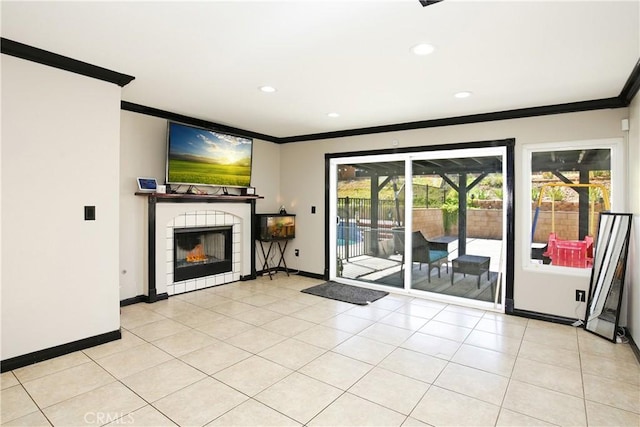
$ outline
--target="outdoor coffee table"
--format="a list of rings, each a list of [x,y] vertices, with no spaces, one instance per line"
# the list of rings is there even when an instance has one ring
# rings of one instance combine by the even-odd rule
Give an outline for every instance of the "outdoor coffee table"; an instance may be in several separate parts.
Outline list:
[[[453,286],[454,280],[454,275],[456,272],[465,274],[476,275],[478,276],[477,288],[480,289],[480,283],[481,275],[486,272],[488,281],[489,277],[489,273],[490,257],[470,255],[462,255],[452,261],[452,266],[451,283]]]

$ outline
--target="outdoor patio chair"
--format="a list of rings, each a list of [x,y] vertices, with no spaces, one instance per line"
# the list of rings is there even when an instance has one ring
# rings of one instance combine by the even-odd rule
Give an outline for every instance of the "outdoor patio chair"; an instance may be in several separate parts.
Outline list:
[[[438,277],[441,278],[441,266],[445,264],[448,273],[448,251],[430,249],[429,243],[420,230],[412,233],[412,263],[419,263],[419,269],[421,269],[423,262],[427,264],[428,272],[427,276],[430,283],[430,273],[433,268],[438,268]],[[403,273],[405,255],[404,234],[404,229],[398,228],[394,230],[394,244],[396,252],[402,255],[401,273]]]

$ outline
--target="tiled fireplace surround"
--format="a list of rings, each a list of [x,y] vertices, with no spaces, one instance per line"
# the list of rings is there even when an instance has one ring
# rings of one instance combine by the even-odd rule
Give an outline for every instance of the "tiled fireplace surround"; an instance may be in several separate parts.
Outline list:
[[[183,213],[173,218],[166,226],[166,283],[168,295],[178,294],[208,287],[240,280],[240,258],[241,220],[237,217],[221,211],[214,210]],[[209,276],[175,282],[173,269],[174,257],[174,229],[183,228],[204,227],[232,226],[232,238],[233,242],[232,249],[232,271]]]
[[[251,274],[251,208],[250,204],[241,203],[158,203],[156,209],[156,249],[155,253],[156,275],[156,290],[158,294],[166,293],[172,295],[237,281],[243,277]],[[232,271],[195,279],[174,282],[173,273],[174,228],[205,227],[232,226]]]

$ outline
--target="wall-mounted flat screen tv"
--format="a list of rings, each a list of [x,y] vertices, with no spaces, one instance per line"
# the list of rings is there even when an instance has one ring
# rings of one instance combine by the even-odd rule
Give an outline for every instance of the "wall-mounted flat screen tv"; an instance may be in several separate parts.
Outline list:
[[[206,185],[229,187],[249,187],[251,182],[252,152],[252,139],[208,129],[173,122],[169,122],[167,136],[167,157],[166,180],[167,184]]]

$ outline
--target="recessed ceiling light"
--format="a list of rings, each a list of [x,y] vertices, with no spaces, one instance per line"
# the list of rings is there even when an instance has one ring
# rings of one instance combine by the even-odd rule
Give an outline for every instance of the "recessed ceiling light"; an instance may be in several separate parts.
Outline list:
[[[332,112],[327,114],[328,117],[335,118],[340,117],[340,114],[335,112]]]
[[[267,93],[271,93],[276,92],[276,90],[275,88],[271,86],[265,85],[266,86],[261,86],[259,89],[263,92]]]
[[[419,44],[415,46],[411,49],[414,54],[419,55],[427,55],[432,53],[435,49],[433,45],[422,43],[424,44]]]
[[[454,95],[455,98],[461,99],[470,97],[472,94],[472,92],[467,91],[463,91],[455,94]]]

